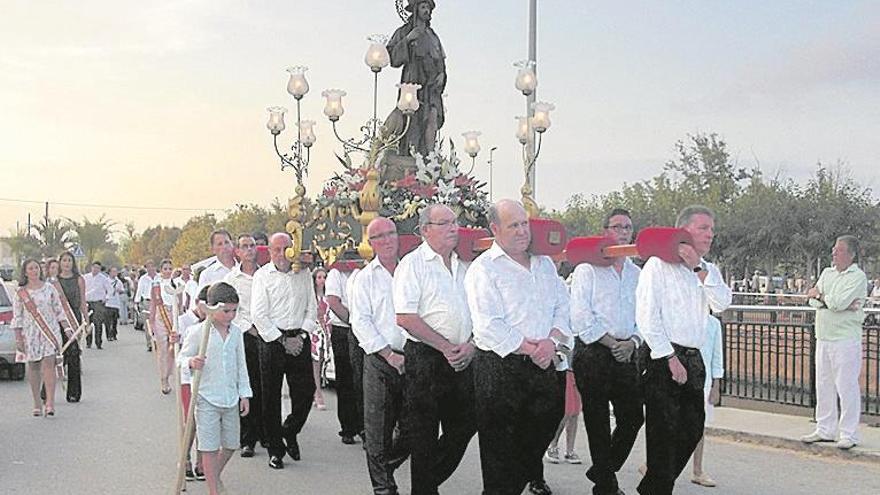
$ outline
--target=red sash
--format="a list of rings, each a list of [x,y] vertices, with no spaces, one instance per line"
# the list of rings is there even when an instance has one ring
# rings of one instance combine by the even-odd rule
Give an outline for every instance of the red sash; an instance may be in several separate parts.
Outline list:
[[[30,296],[26,288],[22,287],[17,292],[25,307],[37,323],[43,336],[52,343],[55,348],[58,355],[61,355],[61,347],[57,339],[40,313],[34,302]]]
[[[64,311],[72,327],[78,327],[81,322],[76,318],[74,314],[67,298],[60,283],[57,278],[52,280],[52,284],[55,288],[58,294]]]
[[[151,289],[151,298],[156,304],[157,309],[165,327],[167,332],[172,332],[172,322],[163,301],[161,291],[161,283],[155,283]]]

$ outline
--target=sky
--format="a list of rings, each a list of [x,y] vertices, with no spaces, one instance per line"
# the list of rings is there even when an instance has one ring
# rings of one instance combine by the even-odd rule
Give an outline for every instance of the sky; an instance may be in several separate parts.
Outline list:
[[[182,225],[191,215],[221,211],[238,203],[265,204],[292,196],[295,179],[289,170],[282,173],[265,125],[268,105],[296,106],[286,91],[286,66],[307,65],[311,91],[302,102],[304,117],[318,121],[306,189],[313,196],[339,166],[333,154],[342,152],[323,113],[322,89],[341,88],[348,92],[339,132],[352,137],[371,115],[372,74],[362,60],[372,33],[390,34],[401,24],[391,0],[236,0],[121,0],[45,1],[0,0],[0,185],[0,235],[41,216],[47,200],[51,216],[94,219],[104,214],[119,226]],[[538,0],[538,99],[556,104],[537,167],[537,201],[550,208],[562,208],[573,193],[600,194],[656,175],[673,156],[675,142],[697,132],[716,132],[725,139],[737,163],[804,182],[819,163],[844,162],[861,184],[878,189],[877,146],[880,124],[880,3],[869,1],[597,2],[581,0]],[[528,0],[438,0],[432,25],[441,38],[447,57],[447,119],[442,134],[462,143],[461,132],[473,129],[482,131],[476,176],[489,180],[488,150],[494,146],[494,197],[517,197],[524,177],[513,117],[524,113],[525,98],[514,89],[515,61],[527,58]],[[387,68],[380,74],[379,115],[386,115],[394,107],[399,70]],[[292,143],[291,118],[280,142]]]

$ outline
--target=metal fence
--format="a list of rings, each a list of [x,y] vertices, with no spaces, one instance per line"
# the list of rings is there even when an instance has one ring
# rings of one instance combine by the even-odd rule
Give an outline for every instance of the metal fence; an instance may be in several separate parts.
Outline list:
[[[815,347],[814,326],[815,310],[811,307],[779,305],[732,305],[722,316],[725,369],[723,395],[744,399],[807,407],[814,407],[816,403],[815,390]],[[863,354],[860,381],[862,393],[862,412],[874,415],[880,415],[880,309],[866,309],[866,317],[863,329]]]

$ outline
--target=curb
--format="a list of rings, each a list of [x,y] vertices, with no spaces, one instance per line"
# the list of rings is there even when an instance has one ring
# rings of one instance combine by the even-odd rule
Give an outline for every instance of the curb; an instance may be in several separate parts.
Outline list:
[[[806,444],[798,440],[773,436],[715,427],[706,427],[705,431],[707,435],[723,438],[739,442],[747,443],[782,449],[792,450],[821,456],[847,460],[880,464],[880,452],[862,450],[857,447],[849,450],[842,450],[837,448],[832,444],[823,445],[813,444]]]

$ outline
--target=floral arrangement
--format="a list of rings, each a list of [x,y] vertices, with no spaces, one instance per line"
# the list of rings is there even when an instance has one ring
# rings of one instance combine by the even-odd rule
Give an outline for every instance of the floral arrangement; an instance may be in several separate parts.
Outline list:
[[[396,223],[406,226],[416,224],[418,211],[428,204],[437,202],[448,205],[459,215],[461,225],[485,227],[488,207],[488,194],[484,191],[486,184],[460,170],[460,161],[456,155],[454,144],[449,140],[449,153],[445,155],[442,139],[437,151],[423,156],[414,152],[415,168],[407,169],[404,177],[397,180],[380,182],[378,190],[383,200],[378,214],[394,219]],[[367,168],[352,166],[350,155],[338,157],[343,166],[343,171],[336,174],[324,184],[322,195],[316,199],[319,206],[357,207],[360,192],[366,181]]]

